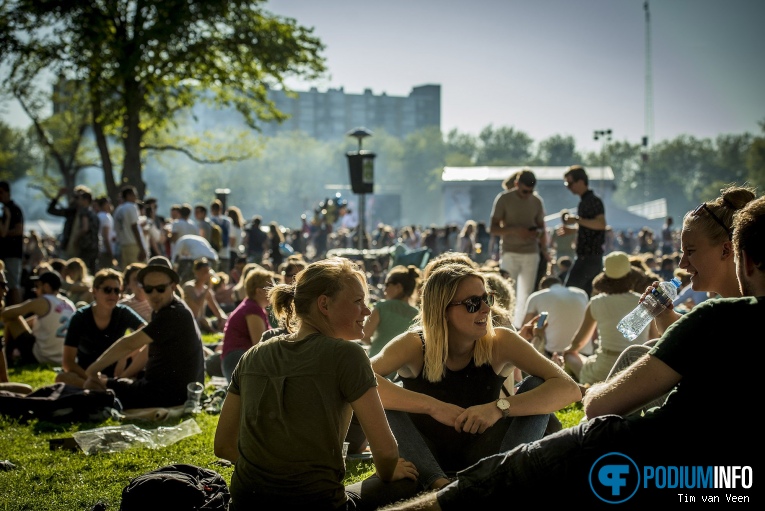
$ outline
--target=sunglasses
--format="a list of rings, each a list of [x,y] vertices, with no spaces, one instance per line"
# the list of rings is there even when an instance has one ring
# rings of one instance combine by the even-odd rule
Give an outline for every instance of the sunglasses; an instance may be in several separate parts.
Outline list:
[[[699,204],[699,206],[692,212],[692,216],[697,217],[704,209],[712,218],[712,219],[722,227],[730,239],[732,239],[730,230],[716,214],[707,206],[706,202]]]
[[[468,313],[475,313],[479,311],[481,307],[481,302],[486,303],[489,307],[493,306],[495,297],[494,293],[485,293],[481,296],[476,296],[470,297],[461,301],[449,303],[449,307],[450,306],[464,305]]]
[[[143,285],[141,286],[144,290],[146,294],[150,294],[154,291],[156,290],[157,292],[161,294],[165,292],[171,285],[171,283],[167,283],[169,284],[154,285],[156,286],[148,285]]]
[[[119,295],[121,292],[120,288],[118,287],[117,287],[104,286],[99,289],[106,294],[112,294]]]

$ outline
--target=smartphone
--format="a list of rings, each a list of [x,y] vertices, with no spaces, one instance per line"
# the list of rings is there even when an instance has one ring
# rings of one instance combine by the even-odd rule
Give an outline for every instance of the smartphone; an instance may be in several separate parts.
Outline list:
[[[540,316],[537,323],[537,328],[541,328],[543,327],[548,316],[548,311],[544,311],[540,313]]]

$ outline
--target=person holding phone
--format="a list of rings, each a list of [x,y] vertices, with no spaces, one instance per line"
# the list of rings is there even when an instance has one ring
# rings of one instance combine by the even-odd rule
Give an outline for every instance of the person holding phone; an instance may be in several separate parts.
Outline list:
[[[417,465],[422,489],[436,489],[448,484],[450,476],[485,457],[542,437],[548,424],[549,414],[579,400],[581,395],[575,382],[560,368],[540,354],[520,335],[506,328],[493,328],[491,317],[492,293],[487,292],[485,278],[480,271],[466,264],[448,263],[433,269],[425,281],[421,294],[421,309],[416,326],[392,340],[371,362],[378,378],[381,399],[402,454]],[[520,385],[516,394],[500,398],[502,385],[515,366],[529,375]],[[401,381],[401,387],[384,378],[396,371]]]

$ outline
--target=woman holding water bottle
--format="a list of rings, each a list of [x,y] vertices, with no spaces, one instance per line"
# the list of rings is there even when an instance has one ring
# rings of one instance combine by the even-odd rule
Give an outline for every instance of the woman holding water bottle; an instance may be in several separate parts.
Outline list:
[[[701,203],[699,206],[685,215],[680,237],[682,256],[679,267],[691,274],[691,286],[694,291],[705,291],[721,298],[728,298],[741,296],[736,270],[731,240],[733,221],[735,213],[756,198],[755,189],[748,187],[730,186],[721,190],[720,196],[711,201]],[[650,350],[657,339],[670,325],[679,320],[681,316],[671,305],[654,319],[658,334],[645,344],[635,344],[627,347],[616,360],[608,377],[624,369]],[[644,293],[641,300],[655,287],[660,283],[655,281]],[[648,404],[645,408],[664,403],[662,398]]]
[[[216,431],[214,444],[215,454],[236,464],[231,480],[231,510],[254,509],[372,509],[389,504],[413,492],[418,474],[413,464],[399,457],[398,447],[389,427],[378,395],[376,378],[364,349],[352,340],[362,339],[364,321],[369,314],[365,274],[347,258],[331,258],[312,263],[296,276],[294,284],[277,284],[269,294],[271,305],[289,333],[258,344],[244,353],[233,373]],[[344,488],[345,465],[341,451],[352,413],[357,417],[370,443],[376,474],[372,479]]]

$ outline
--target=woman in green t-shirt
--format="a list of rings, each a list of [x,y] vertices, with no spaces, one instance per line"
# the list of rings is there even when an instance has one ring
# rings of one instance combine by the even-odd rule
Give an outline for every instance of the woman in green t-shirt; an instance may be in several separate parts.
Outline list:
[[[216,432],[214,444],[215,454],[236,464],[230,486],[232,511],[255,508],[351,509],[382,507],[414,492],[418,473],[413,464],[399,457],[398,448],[385,416],[377,390],[377,381],[368,358],[359,344],[350,341],[362,338],[364,321],[369,314],[365,276],[349,259],[332,258],[313,263],[297,275],[295,284],[279,284],[268,293],[272,308],[288,333],[255,345],[243,355],[233,373]],[[345,488],[342,483],[345,473],[342,447],[353,412],[370,441],[377,478]]]

